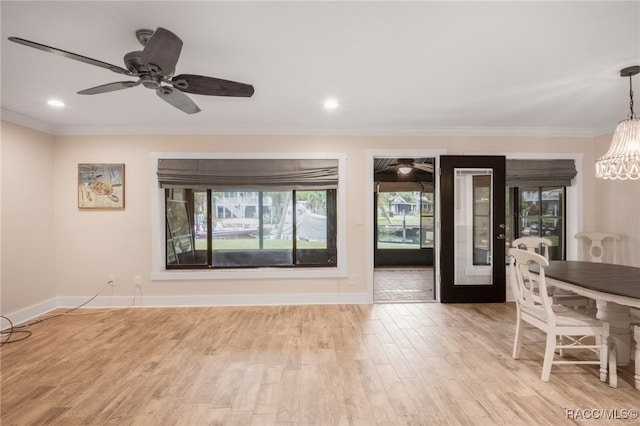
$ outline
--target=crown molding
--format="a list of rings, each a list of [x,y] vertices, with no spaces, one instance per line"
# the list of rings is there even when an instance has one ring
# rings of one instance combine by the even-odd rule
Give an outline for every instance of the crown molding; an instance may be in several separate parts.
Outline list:
[[[493,127],[418,127],[411,128],[339,127],[326,128],[289,126],[240,126],[228,127],[224,126],[152,127],[55,127],[52,132],[57,135],[319,135],[342,136],[474,136],[531,137],[592,137],[608,132],[604,130],[573,128],[555,128],[511,127],[507,128]]]
[[[2,120],[40,131],[50,134],[57,134],[55,130],[55,126],[45,122],[26,115],[2,108],[0,108],[0,117]]]
[[[55,135],[238,135],[321,135],[344,136],[482,136],[509,137],[594,137],[614,132],[611,126],[595,128],[568,128],[520,127],[356,127],[345,126],[339,127],[315,127],[291,125],[271,126],[212,126],[208,125],[198,126],[117,126],[95,127],[69,126],[56,126],[28,116],[1,108],[1,119]]]

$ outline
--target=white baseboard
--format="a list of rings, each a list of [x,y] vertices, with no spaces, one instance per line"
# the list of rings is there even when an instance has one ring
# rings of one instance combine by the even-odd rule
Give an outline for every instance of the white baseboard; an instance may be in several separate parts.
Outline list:
[[[59,297],[4,315],[10,319],[14,326],[26,322],[60,307],[71,309],[81,306],[85,308],[101,308],[146,307],[195,307],[218,306],[248,306],[334,304],[371,304],[372,300],[367,293],[319,293],[313,294],[223,295],[158,296],[128,296],[99,296],[87,303],[88,297]],[[9,328],[9,324],[4,320],[0,326],[3,330]]]
[[[43,302],[33,305],[11,313],[4,314],[2,315],[10,319],[14,326],[24,323],[35,318],[53,310],[59,307],[57,298],[53,298]],[[3,319],[0,326],[2,330],[8,329],[11,325]]]
[[[130,307],[184,307],[207,306],[247,306],[280,305],[317,304],[368,304],[373,303],[367,293],[318,293],[314,294],[278,294],[220,295],[158,296],[136,296],[135,301],[133,296],[121,297],[99,296],[83,307],[89,308]],[[86,302],[87,298],[73,297],[63,297],[58,299],[58,307],[73,308]]]

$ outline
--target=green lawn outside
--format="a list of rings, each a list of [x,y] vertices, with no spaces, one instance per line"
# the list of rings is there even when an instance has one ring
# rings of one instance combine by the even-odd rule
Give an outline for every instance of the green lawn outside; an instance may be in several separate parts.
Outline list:
[[[386,243],[378,242],[377,244],[377,248],[380,249],[420,249],[420,245],[416,243],[414,244],[392,243]]]
[[[378,216],[378,226],[389,224],[390,225],[403,225],[403,216],[395,216],[391,217],[391,222],[390,224],[386,216]],[[406,221],[405,220],[406,225],[420,225],[420,217],[416,215],[408,215],[405,217]]]
[[[257,239],[217,239],[213,241],[213,250],[242,250],[246,251],[259,249],[259,244]],[[283,250],[287,249],[292,250],[293,246],[291,240],[264,240],[264,249]],[[326,249],[326,242],[320,241],[297,241],[297,249]],[[206,239],[198,239],[195,244],[196,250],[207,250],[207,243]]]

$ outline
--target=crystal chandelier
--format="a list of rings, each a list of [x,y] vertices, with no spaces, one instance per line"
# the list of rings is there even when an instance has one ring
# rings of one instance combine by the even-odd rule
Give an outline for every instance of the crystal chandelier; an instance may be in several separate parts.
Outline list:
[[[640,118],[636,118],[633,108],[632,76],[640,73],[640,66],[633,66],[622,69],[620,72],[621,77],[629,77],[630,93],[630,114],[628,119],[620,121],[617,127],[610,147],[606,154],[596,161],[596,177],[604,179],[633,180],[640,179]]]

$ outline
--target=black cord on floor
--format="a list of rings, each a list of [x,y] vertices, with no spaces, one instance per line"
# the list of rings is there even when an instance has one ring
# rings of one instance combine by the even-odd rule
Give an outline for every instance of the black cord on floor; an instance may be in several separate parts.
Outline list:
[[[20,330],[16,328],[23,328],[27,326],[15,327],[12,322],[8,317],[4,316],[0,316],[0,318],[6,320],[10,325],[9,330],[2,330],[0,334],[3,336],[6,336],[6,338],[0,341],[0,346],[4,346],[6,344],[18,342],[24,340],[29,337],[32,333],[28,330]],[[12,336],[18,334],[25,334],[27,335],[12,340]]]
[[[18,326],[14,326],[12,321],[8,317],[0,315],[0,319],[5,319],[10,325],[9,330],[2,330],[0,333],[1,336],[7,336],[4,340],[0,341],[0,346],[4,346],[6,344],[18,342],[26,339],[33,334],[30,330],[22,330],[39,323],[55,318],[66,315],[86,305],[95,299],[99,295],[100,295],[105,288],[114,282],[110,280],[92,297],[80,305],[61,313],[42,318],[26,324]],[[27,334],[18,338],[11,340],[14,334]]]

